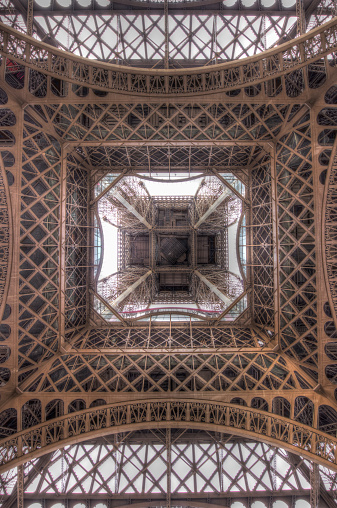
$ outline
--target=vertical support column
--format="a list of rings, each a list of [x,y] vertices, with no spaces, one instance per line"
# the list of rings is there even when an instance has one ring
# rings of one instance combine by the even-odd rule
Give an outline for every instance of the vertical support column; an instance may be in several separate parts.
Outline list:
[[[17,507],[20,508],[24,508],[24,466],[20,464],[17,468]]]
[[[296,0],[296,6],[297,26],[297,35],[301,35],[305,33],[306,31],[306,26],[305,13],[304,9],[303,0]]]
[[[61,490],[62,494],[64,494],[66,489],[65,484],[66,484],[66,480],[65,461],[65,457],[64,448],[62,448],[61,451]]]
[[[155,248],[156,236],[154,230],[151,230],[149,234],[150,242],[150,261],[149,265],[151,270],[154,271],[155,269],[156,264],[155,253]]]
[[[272,459],[272,478],[273,490],[275,491],[277,490],[276,473],[276,466],[277,468],[276,459],[276,448],[272,448],[273,452]]]
[[[168,11],[168,0],[164,0],[164,7],[165,27],[165,69],[169,69],[169,30]]]
[[[32,36],[33,30],[33,0],[28,0],[27,13],[27,34],[28,36]]]
[[[116,63],[120,64],[122,63],[122,59],[121,54],[122,54],[121,43],[122,39],[121,34],[121,23],[120,16],[121,15],[117,14],[117,49],[116,54],[117,58],[116,59]]]
[[[21,234],[20,230],[21,224],[21,203],[22,167],[24,116],[24,108],[17,104],[13,99],[9,98],[9,106],[16,116],[16,124],[14,132],[16,141],[15,145],[11,150],[16,162],[15,169],[15,179],[13,185],[9,188],[9,192],[13,219],[10,223],[10,240],[12,243],[12,262],[10,276],[10,282],[7,297],[7,302],[10,306],[12,311],[6,322],[11,327],[10,342],[10,346],[12,354],[7,363],[12,372],[10,379],[6,386],[2,388],[3,401],[5,397],[5,391],[12,392],[18,387],[19,343],[19,338],[20,324],[19,320],[20,312],[19,308],[20,298],[20,267],[21,245]],[[16,408],[18,412],[18,420],[21,424],[21,406]],[[6,178],[4,170],[2,178]],[[21,430],[19,426],[17,431]]]
[[[319,469],[319,465],[315,463],[311,462],[310,469],[310,483],[311,487],[310,494],[310,504],[311,508],[317,508],[319,499],[320,484]]]
[[[223,434],[221,432],[219,435],[219,461],[219,478],[220,492],[224,492],[224,478],[223,471],[224,453],[224,446],[222,442],[222,438]]]
[[[262,19],[263,29],[263,38],[262,43],[263,41],[263,47],[265,51],[267,49],[267,45],[266,30],[266,17],[267,16],[263,15],[263,21]]]
[[[193,229],[191,234],[192,240],[192,253],[191,257],[192,269],[196,269],[197,265],[197,231]]]
[[[115,466],[115,494],[119,493],[118,492],[119,486],[119,473],[118,454],[119,453],[118,446],[118,435],[117,433],[113,435],[114,448]]]
[[[219,53],[218,55],[217,38],[217,14],[215,14],[213,18],[213,36],[212,45],[213,45],[212,49],[212,53],[211,57],[212,59],[213,57],[216,64],[218,63],[218,59]],[[214,54],[214,58],[213,56]]]
[[[254,236],[253,225],[253,211],[252,188],[252,174],[250,169],[249,173],[248,184],[249,201],[250,205],[246,213],[246,258],[247,282],[251,288],[250,297],[250,318],[252,323],[254,323],[254,287],[253,264],[253,240]]]
[[[330,363],[325,351],[325,345],[330,339],[325,331],[325,324],[328,318],[324,310],[324,304],[329,299],[328,292],[330,287],[326,283],[325,274],[324,259],[326,255],[323,240],[325,232],[321,225],[325,223],[324,208],[323,204],[325,198],[326,186],[330,184],[327,180],[323,186],[320,180],[320,175],[323,168],[319,165],[319,156],[321,152],[321,148],[318,143],[318,138],[320,129],[317,123],[317,116],[321,108],[319,104],[314,104],[310,111],[311,121],[311,132],[312,138],[311,142],[312,150],[312,171],[314,202],[315,236],[316,286],[317,308],[317,342],[318,364],[318,384],[333,395],[335,387],[327,378],[325,372],[326,365]],[[318,408],[315,403],[314,422],[314,427],[317,428],[318,422]],[[334,151],[331,152],[333,157]]]
[[[275,330],[275,336],[276,340],[280,345],[280,290],[279,275],[280,271],[279,266],[279,246],[278,223],[278,210],[277,187],[276,162],[276,150],[274,145],[271,154],[271,188],[272,204],[271,208],[272,218],[273,251],[273,267],[274,275],[273,279],[274,283],[274,308]]]
[[[171,429],[169,428],[167,429],[166,430],[166,439],[167,461],[167,483],[166,502],[166,506],[167,508],[171,508]]]
[[[60,332],[59,347],[63,346],[65,338],[65,306],[66,272],[66,217],[67,171],[67,159],[68,151],[66,147],[62,147],[61,156],[61,169],[60,182],[61,186],[60,191],[60,249],[59,286],[59,328]]]

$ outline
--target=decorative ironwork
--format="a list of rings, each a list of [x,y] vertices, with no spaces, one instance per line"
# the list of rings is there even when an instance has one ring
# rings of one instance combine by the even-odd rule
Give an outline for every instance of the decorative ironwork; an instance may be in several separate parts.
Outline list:
[[[3,89],[0,93],[0,130],[2,174],[5,195],[6,222],[13,213],[13,270],[5,272],[8,294],[0,336],[1,428],[3,471],[25,463],[46,467],[56,449],[115,434],[114,449],[131,446],[131,431],[171,429],[164,437],[165,450],[174,449],[174,429],[201,429],[203,433],[222,432],[216,439],[220,449],[224,432],[236,435],[241,447],[248,437],[287,450],[287,463],[294,469],[298,463],[310,480],[309,460],[325,467],[325,483],[335,486],[337,410],[336,397],[335,191],[336,89],[336,19],[306,34],[255,57],[194,69],[141,69],[81,59],[0,25]],[[119,271],[106,282],[107,300],[95,292],[100,260],[93,254],[99,238],[99,221],[94,218],[96,206],[102,206],[119,225]],[[188,284],[199,302],[219,307],[214,316],[207,308],[187,309],[181,322],[170,305],[172,279],[155,280],[154,272],[169,273],[181,257],[182,271],[191,266],[179,303],[186,301]],[[205,183],[195,200],[169,197],[150,201],[142,181],[165,181],[166,176],[188,180],[201,175]],[[177,237],[157,242],[154,229],[167,227],[165,210],[186,206],[189,211],[184,219],[191,234],[191,247]],[[225,213],[238,223],[237,248],[241,277],[230,275],[227,256],[229,239],[221,232],[226,226]],[[193,227],[198,221],[202,235],[212,230],[211,255],[203,267],[187,258],[197,237]],[[137,234],[148,240],[149,262],[135,268],[131,251]],[[167,305],[166,310],[128,317],[137,307],[153,305],[154,296]],[[324,188],[326,287],[323,277],[320,221]],[[325,496],[324,485],[312,474],[315,496]],[[165,481],[164,503],[174,501]],[[14,473],[3,474],[3,484],[13,483]],[[114,470],[123,468],[120,456],[115,455]],[[243,299],[226,304],[226,298],[238,296],[240,290]],[[110,313],[115,320],[108,324],[101,316]],[[60,479],[63,488],[67,482],[65,466]],[[67,459],[67,448],[63,453],[63,467]],[[225,185],[231,194],[223,196]],[[27,483],[34,475],[28,470]],[[171,461],[171,481],[175,472]],[[276,481],[271,473],[272,488]]]
[[[336,470],[337,466],[336,452],[337,439],[333,436],[295,422],[285,417],[280,418],[265,412],[232,405],[184,400],[170,402],[158,400],[150,402],[141,402],[130,404],[116,404],[61,417],[49,422],[22,432],[6,440],[1,441],[1,472],[48,452],[75,441],[84,441],[90,436],[96,437],[122,431],[123,429],[133,430],[151,427],[151,423],[161,427],[174,426],[178,423],[191,429],[205,428],[211,430],[214,425],[222,431],[253,438],[258,438],[270,444],[280,446],[290,451],[299,452],[309,459],[313,457],[326,466]],[[22,440],[22,446],[18,447],[18,439]]]

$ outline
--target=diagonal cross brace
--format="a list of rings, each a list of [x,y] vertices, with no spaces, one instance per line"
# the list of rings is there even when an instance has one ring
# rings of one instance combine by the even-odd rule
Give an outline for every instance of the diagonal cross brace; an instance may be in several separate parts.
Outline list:
[[[116,309],[119,304],[130,294],[141,284],[145,281],[152,272],[152,270],[150,270],[142,276],[135,282],[130,286],[110,304],[112,308]]]
[[[216,209],[231,193],[230,189],[226,187],[224,191],[217,199],[209,208],[204,214],[198,221],[195,225],[194,227],[197,229]]]
[[[212,283],[204,276],[197,270],[194,271],[194,272],[204,284],[208,286],[208,287],[218,298],[224,302],[226,306],[228,306],[232,303],[232,299],[227,296],[221,291]]]
[[[115,189],[111,192],[109,197],[115,197],[121,203],[143,224],[149,229],[152,229],[152,226],[133,206]]]

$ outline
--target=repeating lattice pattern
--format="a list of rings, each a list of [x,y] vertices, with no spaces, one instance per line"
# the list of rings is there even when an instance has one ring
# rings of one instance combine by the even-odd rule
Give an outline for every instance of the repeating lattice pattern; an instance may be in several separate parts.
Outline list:
[[[145,348],[150,345],[152,349],[161,348],[185,349],[194,348],[207,348],[211,347],[218,348],[224,347],[237,348],[244,346],[249,347],[262,347],[265,343],[264,339],[255,331],[251,328],[241,328],[237,327],[221,329],[216,328],[202,327],[198,328],[187,325],[183,325],[179,327],[172,326],[170,330],[166,327],[139,328],[121,329],[88,329],[74,344],[76,349],[85,350],[87,349],[119,347],[125,349]]]
[[[330,176],[329,189],[327,198],[326,213],[326,227],[325,234],[327,267],[330,286],[330,290],[335,307],[337,307],[337,298],[335,282],[335,273],[336,267],[335,263],[336,255],[336,181],[337,177],[336,172],[336,161],[333,161]]]
[[[65,328],[68,332],[73,328],[81,326],[85,324],[87,317],[88,300],[87,287],[88,261],[88,238],[89,234],[88,225],[88,178],[87,171],[83,169],[73,156],[68,156],[67,164],[66,187],[66,215],[65,238],[65,263],[66,267],[65,282]]]
[[[254,298],[254,318],[255,322],[263,326],[273,327],[274,323],[274,291],[273,270],[274,270],[272,253],[273,249],[272,226],[271,189],[270,158],[266,157],[258,167],[252,169],[251,175],[252,183],[252,189],[251,193],[252,199],[252,218],[251,235],[254,247],[252,253]]]
[[[28,49],[20,37],[9,35],[6,48],[15,56],[3,59],[7,85],[15,88],[17,98],[29,92],[23,88],[28,83],[35,105],[25,106],[21,192],[22,197],[19,319],[20,386],[24,393],[16,398],[16,407],[22,409],[18,418],[13,407],[0,414],[0,426],[6,441],[1,453],[3,461],[17,460],[21,442],[14,434],[21,425],[25,453],[37,454],[42,446],[61,445],[65,435],[80,440],[82,435],[94,431],[102,436],[112,425],[174,422],[196,424],[227,422],[237,432],[254,432],[293,446],[294,453],[316,453],[321,461],[336,463],[336,411],[330,399],[316,389],[317,353],[317,300],[315,246],[312,155],[316,142],[331,147],[335,140],[337,120],[334,107],[325,107],[317,118],[320,131],[318,140],[311,137],[311,128],[315,121],[306,106],[285,104],[286,96],[298,98],[307,87],[317,87],[325,81],[325,66],[335,58],[322,60],[320,33],[315,38],[293,46],[284,53],[253,63],[246,68],[233,65],[233,75],[210,73],[179,76],[164,86],[159,75],[157,90],[199,92],[228,86],[232,87],[220,104],[206,99],[198,106],[178,96],[174,105],[156,95],[155,102],[117,104],[102,88],[139,92],[148,91],[154,83],[139,72],[117,72],[92,64],[59,58],[34,44]],[[92,226],[87,207],[89,177],[93,187],[109,169],[116,175],[121,169],[146,170],[169,168],[179,171],[206,171],[232,166],[240,171],[249,190],[247,209],[252,202],[252,211],[247,214],[248,245],[253,245],[248,264],[252,267],[254,289],[255,323],[262,333],[233,326],[226,329],[199,325],[145,326],[145,322],[134,328],[118,326],[112,330],[99,326],[81,330],[86,321],[89,259],[85,245],[90,245],[86,232]],[[253,482],[267,489],[276,475],[267,473],[263,481],[247,470],[243,477],[228,476],[228,461],[218,477],[204,474],[195,443],[193,461],[183,445],[178,451],[196,472],[193,481],[201,489],[231,488],[255,488]],[[145,460],[147,472],[142,478],[143,493],[158,490],[165,493],[165,473],[159,470],[165,454],[161,445],[152,450],[155,469]],[[11,130],[16,123],[7,107],[0,110],[1,139],[10,146],[16,141]],[[60,139],[73,148],[67,167],[66,194],[60,188]],[[123,464],[124,471],[137,465],[145,444],[126,442],[127,459]],[[48,478],[51,492],[80,485],[69,466],[69,477]],[[288,73],[271,84],[255,84],[263,72],[277,73],[281,61]],[[138,475],[123,475],[123,492],[136,494]],[[277,353],[274,330],[274,312],[280,310],[281,354]],[[62,319],[64,310],[69,341],[56,353],[58,338],[63,338]],[[325,30],[327,51],[335,47],[336,32],[333,26]],[[279,255],[279,310],[272,299],[277,292],[274,259]],[[283,489],[299,489],[299,480],[282,475]],[[96,469],[94,478],[99,480],[109,494],[115,477],[102,478]],[[335,339],[336,330],[327,306],[326,334]],[[60,82],[66,70],[81,83],[81,87]],[[216,463],[212,446],[201,447],[209,465]],[[178,487],[191,492],[190,477],[181,475]],[[265,94],[278,95],[281,104],[266,104]],[[333,341],[325,352],[335,362],[337,353]],[[221,398],[234,406],[224,408],[209,401]],[[300,69],[302,53],[315,61]],[[60,283],[65,284],[66,302],[59,302]],[[117,406],[116,400],[126,395],[133,403]],[[326,370],[328,380],[336,381],[336,370]],[[234,90],[237,80],[247,80],[241,91]],[[23,54],[33,68],[25,75]],[[265,151],[276,145],[276,161]],[[99,83],[101,94],[85,88]],[[47,57],[53,77],[45,77]],[[327,103],[334,104],[335,92],[329,91]],[[205,402],[188,402],[193,396],[203,398]],[[321,160],[329,158],[328,151],[321,150]],[[0,359],[8,358],[8,351],[2,348]],[[333,207],[334,179],[329,200]],[[168,392],[176,401],[167,405]],[[271,180],[276,162],[276,183]],[[271,204],[273,196],[276,204],[273,217]],[[64,249],[64,266],[58,248]],[[65,280],[58,278],[65,266]],[[334,209],[327,220],[334,222]],[[58,234],[64,226],[65,239]],[[240,445],[240,453],[250,453]],[[150,473],[153,487],[147,484]]]
[[[44,105],[38,106],[54,125],[57,133],[65,139],[71,141],[114,141],[131,140],[135,142],[143,140],[161,141],[172,140],[180,141],[201,140],[209,141],[224,140],[268,140],[277,135],[290,106],[274,104],[240,104],[227,102],[229,103],[213,104],[162,104],[107,104],[103,103],[89,104],[74,104]]]
[[[20,329],[19,344],[19,366],[22,373],[20,379],[21,381],[34,370],[40,362],[54,354],[58,345],[59,313],[59,256],[60,178],[60,145],[56,138],[43,132],[42,126],[26,113],[23,135],[22,172],[21,192],[22,196],[21,221],[20,301],[19,325]]]
[[[52,42],[60,47],[78,55],[95,59],[134,65],[152,65],[151,62],[156,61],[159,67],[163,66],[165,55],[165,24],[162,14],[152,14],[148,8],[146,12],[117,13],[112,15],[94,10],[91,5],[84,9],[75,2],[71,2],[71,15],[67,12],[65,6],[34,7],[36,37]],[[192,14],[183,10],[178,14],[169,12],[168,21],[169,63],[172,68],[182,62],[193,64],[210,64],[250,56],[272,47],[278,42],[289,38],[289,34],[296,35],[296,14],[295,9],[289,17],[280,11],[273,13],[260,1],[254,4],[255,9],[251,13],[248,8],[239,3],[236,13],[227,13],[226,8],[232,9],[224,3],[221,10],[213,14],[200,11]],[[335,12],[335,6],[333,0],[322,0],[308,20],[307,31],[331,19]],[[0,18],[2,22],[24,32],[26,28],[24,20],[11,1],[2,0],[1,4],[3,11]],[[54,13],[55,8],[59,13]]]
[[[4,183],[3,175],[0,167],[0,308],[2,308],[2,304],[5,292],[6,283],[7,279],[9,258],[10,253],[9,251],[10,247],[9,240],[9,219],[8,206],[7,195]]]
[[[93,443],[89,445],[73,445],[53,454],[48,465],[38,472],[25,488],[28,493],[56,494],[62,491],[71,494],[101,494],[110,495],[118,493],[141,494],[165,494],[167,486],[167,469],[169,452],[172,471],[171,485],[172,493],[223,492],[230,493],[260,492],[265,491],[275,495],[283,490],[306,490],[310,487],[299,467],[289,463],[289,456],[285,451],[255,442],[247,442],[238,443],[228,435],[217,436],[212,433],[197,433],[182,431],[172,431],[172,443],[170,452],[167,451],[165,430],[146,433],[119,434],[113,441],[112,437],[104,443]],[[32,465],[27,464],[27,473]],[[247,454],[250,458],[246,464]]]
[[[333,21],[325,29],[325,36],[318,29],[307,36],[306,40],[296,39],[285,45],[280,53],[277,48],[261,58],[253,57],[248,64],[239,60],[232,68],[207,67],[180,74],[174,70],[166,76],[159,73],[145,73],[141,70],[117,66],[104,67],[97,61],[93,64],[84,61],[75,56],[64,56],[40,43],[30,41],[28,45],[20,33],[13,34],[7,27],[3,26],[2,31],[7,34],[4,39],[3,53],[9,57],[6,61],[5,80],[16,89],[25,88],[25,65],[27,61],[31,66],[28,82],[30,92],[40,98],[46,97],[49,91],[49,83],[47,76],[49,72],[57,74],[50,81],[50,90],[55,96],[62,97],[67,95],[69,88],[77,97],[83,97],[89,94],[89,89],[86,85],[93,86],[95,96],[105,96],[106,91],[127,91],[132,93],[159,94],[189,94],[203,91],[208,92],[214,90],[227,90],[228,97],[235,96],[238,89],[244,84],[243,92],[245,97],[274,97],[284,91],[288,97],[299,97],[304,90],[321,86],[326,80],[326,68],[329,63],[334,64],[334,53],[337,47],[335,25]],[[78,83],[70,88],[62,80],[68,81],[69,77]],[[288,71],[283,80],[280,79],[284,71]],[[302,68],[308,63],[305,72]],[[50,59],[46,58],[49,52]]]
[[[291,373],[290,368],[278,354],[245,353],[211,354],[200,353],[192,354],[173,353],[149,354],[147,352],[136,354],[122,352],[113,355],[88,352],[88,353],[64,355],[54,362],[50,369],[39,380],[39,390],[50,392],[101,392],[158,392],[165,393],[169,390],[173,392],[218,391],[297,389],[309,388],[308,384],[298,375]],[[30,387],[31,392],[36,390],[36,383]]]
[[[276,168],[277,176],[279,239],[280,273],[280,293],[281,317],[280,321],[281,339],[281,346],[283,350],[298,360],[305,370],[317,379],[317,308],[314,215],[310,113],[304,108],[298,119],[294,123],[292,131],[281,138],[277,146],[277,157]]]
[[[224,160],[228,161],[228,165],[242,171],[242,167],[250,166],[256,158],[261,152],[262,148],[256,144],[249,146],[241,144],[227,147],[214,146],[210,147],[200,146],[192,146],[188,147],[184,146],[174,147],[158,147],[148,146],[126,147],[122,146],[117,148],[107,146],[91,147],[81,147],[77,149],[78,154],[91,164],[96,169],[101,168],[107,170],[107,165],[110,170],[116,170],[120,171],[121,167],[126,168],[130,168],[137,171],[148,171],[150,165],[151,171],[162,170],[166,171],[169,164],[172,171],[184,170],[185,172],[187,167],[193,167],[197,171],[208,169],[210,167],[223,168]]]
[[[165,53],[165,35],[164,20],[162,16],[153,14],[112,16],[95,14],[96,15],[58,16],[53,15],[36,18],[47,33],[51,33],[58,40],[60,47],[80,56],[113,61],[117,63],[134,64],[148,63],[154,60],[164,60]],[[259,15],[230,15],[218,14],[216,18],[212,15],[169,15],[169,58],[173,65],[175,61],[211,63],[253,55],[265,49],[264,44],[268,47],[283,37],[295,22],[295,17],[273,16],[266,14],[264,19]],[[242,22],[247,27],[243,33],[240,29]],[[264,31],[264,39],[259,36]]]

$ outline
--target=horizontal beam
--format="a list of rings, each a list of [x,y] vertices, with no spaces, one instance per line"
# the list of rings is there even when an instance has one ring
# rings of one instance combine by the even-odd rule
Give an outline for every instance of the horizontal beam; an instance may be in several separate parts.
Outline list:
[[[261,140],[257,141],[252,139],[250,140],[176,140],[149,140],[145,139],[143,140],[121,140],[89,141],[81,140],[80,143],[81,146],[97,147],[108,146],[121,148],[132,147],[168,147],[172,148],[174,147],[183,148],[190,147],[194,148],[199,147],[225,147],[229,146],[242,147],[246,147],[250,146],[255,147],[260,146],[269,152],[274,145],[274,141],[272,139],[268,140]],[[67,145],[71,146],[78,147],[79,141],[67,141]]]
[[[179,99],[193,95],[220,93],[227,90],[232,90],[255,85],[287,75],[318,61],[323,63],[324,57],[337,51],[337,18],[315,28],[302,36],[256,55],[234,61],[228,61],[218,64],[190,69],[152,69],[140,69],[97,61],[79,57],[48,45],[0,23],[0,33],[4,41],[0,51],[4,61],[12,56],[11,38],[14,37],[21,48],[20,54],[15,56],[15,62],[36,70],[46,76],[56,76],[61,80],[98,90],[129,95],[134,98],[138,95],[157,97],[175,96]],[[307,45],[315,47],[309,61],[307,58]],[[95,146],[93,142],[77,140],[75,146],[80,141],[82,146]],[[41,50],[45,52],[43,60],[35,58]],[[297,56],[289,61],[289,49]],[[119,147],[127,142],[118,140]],[[114,146],[113,142],[108,142],[105,146]],[[65,65],[59,66],[60,57]],[[255,147],[257,142],[252,140],[251,142]],[[50,97],[46,97],[46,102],[50,102]],[[97,144],[102,147],[102,140]],[[326,33],[331,34],[327,38]]]
[[[180,3],[170,3],[168,5],[168,11],[169,15],[214,15],[218,14],[222,16],[236,16],[240,15],[257,16],[267,15],[270,16],[275,16],[283,18],[296,17],[296,12],[293,8],[285,10],[269,10],[265,8],[259,11],[255,8],[251,9],[249,7],[233,8],[222,8],[217,7],[195,8],[181,7]],[[71,16],[82,15],[87,15],[90,13],[101,15],[139,15],[163,15],[164,9],[162,4],[158,3],[148,9],[148,2],[142,2],[144,4],[136,7],[126,8],[118,4],[113,4],[112,8],[100,8],[96,3],[86,8],[78,6],[71,10]],[[34,5],[34,16],[36,17],[65,16],[69,14],[69,8],[62,9],[58,6],[54,8],[45,8]]]
[[[186,493],[175,493],[171,494],[171,503],[174,501],[178,503],[186,501],[186,496],[198,506],[198,502],[205,504],[207,503],[207,507],[217,506],[219,508],[227,505],[224,503],[230,498],[239,498],[241,502],[244,499],[250,500],[264,498],[269,498],[272,494],[275,499],[286,499],[291,501],[294,496],[303,498],[310,497],[310,490],[301,489],[291,490],[284,490],[272,491],[268,490],[264,491],[260,490],[233,492],[216,492],[198,493],[188,492],[188,496]],[[84,500],[105,500],[109,499],[114,501],[114,506],[118,506],[117,500],[124,501],[121,506],[125,508],[125,501],[134,500],[133,505],[138,501],[146,500],[146,506],[149,506],[147,502],[156,503],[161,503],[156,506],[165,506],[166,498],[160,493],[153,494],[151,493],[126,493],[120,494],[118,493],[111,495],[105,492],[101,494],[97,493],[93,494],[85,493],[55,495],[51,493],[25,493],[25,499],[29,500],[42,499],[52,501],[77,500],[75,499]],[[210,504],[211,499],[215,499],[215,505]],[[141,507],[145,506],[142,502]],[[95,502],[92,507],[96,506]]]
[[[151,355],[152,354],[157,355],[166,354],[164,355],[173,354],[187,355],[205,354],[209,355],[230,354],[236,353],[245,354],[273,353],[275,352],[273,347],[267,347],[261,346],[261,348],[253,347],[242,347],[238,348],[232,347],[233,348],[225,347],[205,347],[193,346],[189,348],[185,347],[181,348],[175,347],[160,347],[156,348],[146,347],[133,347],[115,346],[112,348],[94,348],[96,347],[88,348],[73,348],[67,351],[68,354],[83,354],[88,356],[92,355],[96,357],[97,353],[120,356],[122,350],[125,355],[138,353]]]

